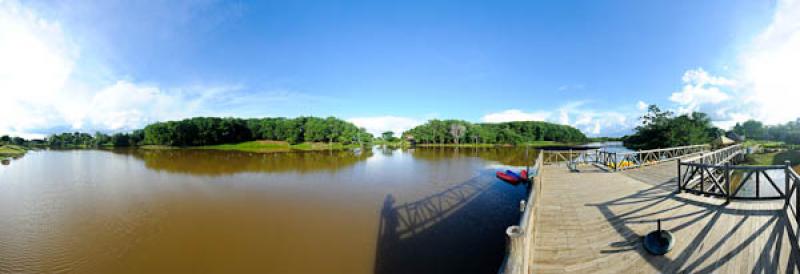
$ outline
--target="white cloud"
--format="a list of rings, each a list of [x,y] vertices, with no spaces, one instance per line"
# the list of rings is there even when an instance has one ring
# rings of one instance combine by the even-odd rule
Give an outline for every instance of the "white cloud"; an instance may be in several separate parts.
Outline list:
[[[0,92],[3,98],[0,102],[0,132],[16,133],[25,135],[26,131],[31,128],[47,126],[57,116],[50,112],[55,97],[62,95],[60,91],[67,83],[77,52],[74,47],[65,37],[59,24],[39,18],[31,11],[21,6],[16,1],[0,1],[0,61]]]
[[[512,109],[500,112],[487,114],[482,117],[481,121],[495,123],[499,122],[518,121],[546,121],[554,123],[569,125],[578,128],[586,134],[593,136],[608,135],[615,136],[627,133],[630,129],[634,127],[636,120],[633,116],[633,114],[629,115],[622,112],[610,111],[597,111],[589,107],[587,102],[581,101],[577,101],[565,104],[558,108],[544,111],[530,112],[526,112],[516,109]]]
[[[800,77],[798,77],[798,68],[800,68],[800,1],[783,0],[778,2],[772,22],[752,43],[740,56],[740,61],[743,66],[740,77],[747,83],[746,92],[743,97],[744,102],[749,104],[752,115],[770,124],[785,122],[800,117],[800,110],[797,106],[797,102],[800,102]]]
[[[733,70],[728,78],[712,75],[701,69],[687,71],[682,79],[685,85],[680,92],[673,93],[670,99],[679,105],[679,112],[700,111],[708,113],[716,125],[727,128],[738,122],[750,119],[756,119],[771,124],[781,123],[797,119],[800,115],[800,109],[796,105],[800,100],[800,79],[797,72],[800,67],[800,0],[782,0],[777,3],[772,21],[768,27],[739,52],[738,68]]]
[[[423,124],[424,122],[413,118],[394,116],[377,116],[373,117],[359,117],[346,119],[357,126],[365,128],[370,133],[376,136],[380,136],[380,134],[386,131],[392,131],[398,136],[403,132],[416,126]]]
[[[520,110],[516,109],[510,109],[500,112],[487,114],[482,117],[480,121],[486,122],[493,123],[515,121],[543,121],[547,119],[551,114],[547,112],[524,112]]]
[[[686,71],[682,78],[684,85],[681,91],[672,93],[670,100],[676,103],[680,106],[678,112],[683,113],[687,113],[700,110],[700,106],[710,104],[714,105],[719,104],[731,98],[731,96],[720,89],[734,86],[734,81],[721,77],[712,76],[701,68]]]
[[[99,130],[106,131],[128,130],[141,127],[156,120],[177,119],[215,111],[218,105],[235,104],[232,94],[240,87],[235,86],[197,86],[165,89],[156,84],[144,84],[115,77],[105,71],[99,71],[94,67],[88,68],[89,73],[103,76],[100,81],[88,82],[77,73],[87,69],[78,66],[82,57],[78,46],[70,40],[68,34],[64,32],[59,22],[43,18],[17,1],[0,1],[0,98],[0,133],[31,138],[42,138],[48,131],[65,129],[87,131]],[[283,93],[272,97],[283,103],[290,94]],[[249,103],[265,106],[263,101]]]

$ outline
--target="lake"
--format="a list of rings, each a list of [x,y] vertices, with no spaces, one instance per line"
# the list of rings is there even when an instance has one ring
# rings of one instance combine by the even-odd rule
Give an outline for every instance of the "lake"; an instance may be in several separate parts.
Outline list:
[[[53,150],[35,151],[0,168],[0,259],[0,272],[161,273],[205,272],[210,273],[496,273],[505,255],[505,228],[519,221],[519,201],[525,198],[525,188],[504,183],[494,178],[494,171],[514,166],[523,166],[535,159],[535,152],[511,148],[473,149],[432,148],[407,150],[375,148],[375,149],[261,154],[204,150]]]

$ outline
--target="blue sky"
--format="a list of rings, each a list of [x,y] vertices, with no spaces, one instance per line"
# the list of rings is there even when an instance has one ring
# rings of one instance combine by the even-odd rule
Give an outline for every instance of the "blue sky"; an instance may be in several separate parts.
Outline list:
[[[625,135],[635,126],[645,104],[656,104],[678,112],[705,111],[723,128],[752,117],[776,124],[800,117],[800,112],[776,100],[785,94],[800,100],[800,87],[786,71],[799,65],[800,39],[798,1],[321,1],[229,2],[207,1],[96,1],[64,1],[22,2],[1,0],[0,9],[0,56],[12,61],[0,63],[0,91],[8,100],[0,105],[0,133],[35,136],[63,130],[100,131],[127,131],[157,120],[179,119],[199,115],[257,117],[315,115],[345,118],[376,132],[389,129],[399,131],[433,118],[455,118],[473,121],[543,120],[573,125],[590,135]],[[767,109],[788,108],[777,115]]]

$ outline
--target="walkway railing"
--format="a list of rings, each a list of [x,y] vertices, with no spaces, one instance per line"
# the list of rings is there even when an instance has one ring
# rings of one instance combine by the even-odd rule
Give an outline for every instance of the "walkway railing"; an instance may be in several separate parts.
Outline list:
[[[661,149],[643,150],[632,152],[609,152],[596,149],[584,150],[577,150],[543,151],[545,164],[566,164],[572,168],[579,164],[598,164],[614,171],[640,167],[678,159],[676,158],[698,155],[703,152],[709,150],[710,146],[706,144],[704,145],[695,145],[667,148]]]
[[[501,273],[529,273],[534,235],[533,215],[535,217],[536,203],[536,197],[539,192],[541,185],[542,166],[545,162],[545,153],[540,153],[533,167],[529,172],[531,183],[528,196],[527,201],[521,201],[521,209],[523,213],[518,226],[512,226],[507,229],[506,233],[508,237],[507,251],[507,255],[504,263],[500,270]]]
[[[786,191],[790,189],[792,182],[790,171],[793,172],[788,161],[783,165],[753,166],[731,165],[742,160],[747,150],[742,145],[735,145],[697,157],[685,160],[679,160],[678,167],[678,186],[680,190],[699,194],[723,197],[727,199],[787,199],[788,195]],[[784,175],[784,187],[781,188],[773,177]],[[768,191],[762,191],[762,182],[768,182],[771,187]],[[750,188],[750,196],[741,191],[746,188]]]
[[[643,150],[632,152],[619,153],[607,152],[600,152],[604,155],[600,157],[606,160],[602,163],[607,167],[614,170],[622,170],[656,164],[667,161],[671,161],[680,158],[699,154],[710,149],[709,145],[706,144],[702,145],[695,145],[667,148],[661,149]]]

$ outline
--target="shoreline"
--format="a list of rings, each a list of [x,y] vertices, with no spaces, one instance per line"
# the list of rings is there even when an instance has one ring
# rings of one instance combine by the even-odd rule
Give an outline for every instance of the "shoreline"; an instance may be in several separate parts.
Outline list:
[[[23,147],[14,145],[3,145],[1,146],[0,147],[0,158],[13,158],[20,157],[26,154],[28,150]]]

